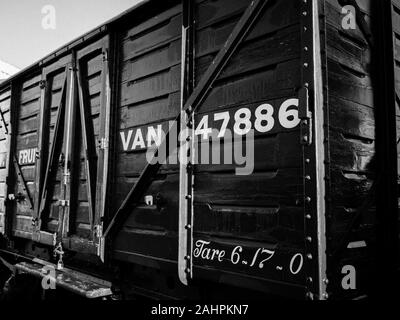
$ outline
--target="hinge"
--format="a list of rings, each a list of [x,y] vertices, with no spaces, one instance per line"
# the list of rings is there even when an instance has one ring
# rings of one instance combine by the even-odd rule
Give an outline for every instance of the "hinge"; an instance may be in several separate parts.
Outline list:
[[[46,80],[41,80],[39,84],[40,85],[40,89],[44,89],[46,86]]]
[[[104,62],[108,61],[108,50],[105,49],[103,52],[103,60]]]
[[[64,176],[64,185],[66,185],[70,184],[70,173],[68,172],[69,173],[65,173]]]
[[[106,138],[102,138],[99,142],[99,149],[104,150],[109,148],[109,140]]]
[[[312,114],[309,107],[309,91],[307,87],[302,87],[299,92],[299,117],[301,121],[301,127],[300,125],[301,135],[301,144],[303,145],[310,146],[312,143]]]
[[[58,205],[61,207],[69,207],[69,200],[59,200]]]
[[[103,234],[103,229],[102,225],[95,225],[94,228],[94,234],[96,238],[101,238]]]

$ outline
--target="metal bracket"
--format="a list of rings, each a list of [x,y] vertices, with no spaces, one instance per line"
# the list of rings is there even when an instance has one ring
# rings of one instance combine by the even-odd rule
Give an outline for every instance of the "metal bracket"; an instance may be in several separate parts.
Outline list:
[[[55,259],[58,255],[59,258],[57,264],[57,270],[62,270],[64,268],[63,257],[65,253],[62,246],[62,245],[61,241],[54,250],[53,252]]]
[[[99,142],[99,149],[101,150],[105,150],[109,148],[109,140],[106,138],[102,138]]]
[[[71,174],[68,169],[68,172],[63,174],[64,178],[64,185],[68,185],[70,184]]]
[[[300,125],[301,135],[301,140],[300,142],[302,145],[309,146],[312,144],[312,114],[309,107],[309,91],[307,87],[302,87],[299,92],[299,117],[301,121],[301,127]]]
[[[39,84],[40,88],[41,89],[45,89],[46,87],[47,81],[45,80],[41,80]]]
[[[58,205],[58,206],[63,207],[69,207],[70,203],[69,200],[59,200]]]
[[[95,237],[100,238],[102,237],[103,231],[103,226],[101,225],[95,225],[94,228],[94,233]]]

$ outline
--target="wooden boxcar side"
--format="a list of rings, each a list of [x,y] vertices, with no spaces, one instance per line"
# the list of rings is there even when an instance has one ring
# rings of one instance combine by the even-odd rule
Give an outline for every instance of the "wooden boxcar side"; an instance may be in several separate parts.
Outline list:
[[[305,299],[354,298],[367,293],[377,259],[377,214],[374,196],[377,188],[377,115],[379,107],[372,39],[369,35],[373,13],[371,1],[349,1],[361,16],[354,31],[343,28],[343,2],[339,0],[304,1],[282,0],[259,1],[243,0],[170,0],[159,3],[148,1],[59,50],[0,86],[0,231],[8,240],[6,251],[53,261],[53,254],[65,251],[64,262],[69,266],[111,281],[127,295],[142,294],[155,297],[196,298],[211,294],[215,297],[243,297],[243,290],[252,297],[264,297],[269,293]],[[200,156],[208,146],[211,154],[188,166],[173,162],[174,153],[168,155],[172,163],[149,167],[148,153],[163,132],[170,131],[176,118],[200,140],[190,147]],[[357,271],[357,290],[346,291],[342,286],[343,266],[354,266]],[[218,146],[213,144],[229,131],[246,138],[248,142],[229,140]],[[229,163],[210,163],[236,153],[242,156]],[[252,171],[247,175],[237,175],[237,168],[250,163]],[[397,36],[398,8],[393,9],[394,32]],[[212,128],[226,133],[216,139],[210,137]]]

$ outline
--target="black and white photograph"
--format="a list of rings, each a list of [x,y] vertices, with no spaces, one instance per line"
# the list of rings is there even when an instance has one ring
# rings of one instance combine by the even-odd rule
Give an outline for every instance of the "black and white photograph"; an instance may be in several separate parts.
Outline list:
[[[197,317],[244,318],[275,302],[316,304],[333,302],[389,300],[400,301],[400,0],[0,0],[0,305],[29,302],[52,303],[94,302],[100,305],[122,303],[139,307],[134,315],[166,319]]]

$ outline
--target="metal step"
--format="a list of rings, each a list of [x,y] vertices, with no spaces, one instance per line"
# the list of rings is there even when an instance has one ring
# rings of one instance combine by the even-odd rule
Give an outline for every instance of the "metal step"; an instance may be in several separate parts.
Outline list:
[[[55,278],[55,288],[62,288],[78,295],[89,299],[104,298],[112,295],[111,283],[73,270],[66,268],[57,271],[57,266],[49,263],[39,262],[40,260],[37,260],[38,262],[22,262],[15,265],[17,273],[22,273],[29,274],[36,277],[42,278],[52,276]]]

